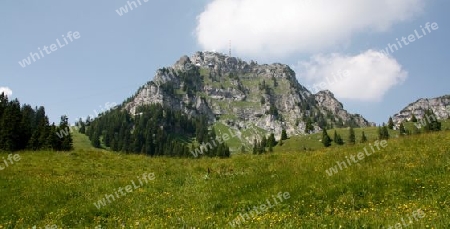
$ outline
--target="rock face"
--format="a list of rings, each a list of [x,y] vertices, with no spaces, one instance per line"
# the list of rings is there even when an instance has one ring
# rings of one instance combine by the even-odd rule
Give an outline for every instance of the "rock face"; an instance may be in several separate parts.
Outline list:
[[[182,111],[191,116],[206,115],[213,126],[219,122],[239,132],[249,128],[256,128],[266,132],[266,134],[273,133],[279,138],[283,129],[287,131],[288,135],[305,133],[305,129],[307,120],[313,121],[314,131],[320,131],[320,127],[343,126],[370,126],[369,122],[360,115],[349,114],[331,92],[323,91],[313,95],[304,87],[298,83],[294,72],[289,66],[282,64],[260,65],[253,61],[248,63],[239,59],[212,52],[197,52],[191,57],[183,56],[171,67],[159,69],[155,75],[154,79],[139,89],[135,96],[130,99],[124,104],[124,108],[134,115],[138,106],[149,104],[161,104],[166,107]]]
[[[426,110],[431,109],[434,113],[438,119],[447,119],[450,115],[450,95],[446,95],[440,97],[428,99],[420,99],[415,102],[410,104],[399,112],[393,116],[394,123],[400,123],[404,121],[409,121],[414,113],[417,119],[422,119],[424,114]]]
[[[341,102],[338,101],[330,91],[326,90],[325,91],[321,91],[316,94],[314,94],[315,99],[319,108],[324,112],[329,111],[335,116],[339,118],[345,122],[351,122],[355,124],[353,125],[360,126],[371,126],[375,125],[372,123],[368,123],[366,119],[359,114],[351,114],[346,111],[343,106]]]

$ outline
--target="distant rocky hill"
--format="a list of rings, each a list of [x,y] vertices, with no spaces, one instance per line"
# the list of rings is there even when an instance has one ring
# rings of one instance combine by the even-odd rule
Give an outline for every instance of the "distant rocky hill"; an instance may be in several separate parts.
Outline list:
[[[450,95],[446,95],[440,97],[428,99],[423,98],[418,100],[415,102],[410,104],[403,109],[398,113],[393,116],[394,123],[398,123],[410,120],[413,114],[419,119],[423,118],[423,116],[426,110],[430,109],[434,112],[438,119],[447,119],[450,115]]]
[[[323,91],[313,94],[304,87],[298,83],[294,71],[287,65],[277,63],[260,65],[253,61],[248,63],[239,59],[212,52],[197,52],[191,57],[183,56],[172,66],[158,70],[153,80],[141,87],[134,96],[126,101],[123,106],[126,110],[135,115],[136,108],[142,105],[158,103],[175,110],[180,110],[191,116],[204,115],[208,117],[212,125],[221,124],[239,133],[247,129],[253,129],[268,134],[273,132],[278,139],[281,134],[281,130],[285,129],[289,135],[320,131],[321,127],[370,126],[369,122],[360,115],[348,113],[330,91]]]

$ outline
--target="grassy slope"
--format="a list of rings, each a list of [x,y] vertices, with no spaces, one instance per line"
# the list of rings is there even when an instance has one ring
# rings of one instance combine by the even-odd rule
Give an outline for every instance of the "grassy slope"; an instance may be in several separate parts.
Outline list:
[[[309,135],[302,135],[292,136],[286,141],[285,141],[283,146],[277,148],[277,152],[293,152],[304,151],[305,147],[308,151],[313,150],[323,149],[324,147],[320,140],[322,139],[322,132]],[[357,143],[361,140],[362,132],[363,130],[369,142],[374,141],[378,138],[377,127],[368,127],[366,128],[355,128],[355,134]],[[328,135],[333,139],[335,130],[339,133],[346,143],[349,135],[348,128],[343,128],[341,129],[333,129],[327,131]],[[450,120],[441,120],[442,127],[440,128],[443,130],[450,130]],[[399,131],[389,130],[390,138],[399,138]],[[411,123],[405,123],[405,128],[413,133],[414,123],[410,122]],[[333,142],[332,148],[341,146],[336,146]]]
[[[352,154],[359,152],[365,145],[325,149],[312,153],[278,153],[260,156],[238,155],[226,160],[214,159],[191,160],[187,159],[149,158],[144,156],[116,154],[87,148],[86,139],[77,134],[75,143],[83,148],[70,153],[40,152],[19,152],[22,160],[0,172],[0,228],[29,228],[34,225],[40,227],[55,224],[60,228],[92,228],[97,225],[107,228],[229,228],[228,222],[250,207],[258,206],[279,192],[290,192],[291,198],[244,223],[244,228],[354,228],[378,228],[400,222],[402,217],[410,216],[412,212],[420,208],[426,213],[426,217],[407,228],[448,228],[450,216],[449,197],[450,179],[450,131],[390,140],[387,148],[332,176],[326,175],[325,170]],[[145,172],[154,172],[157,179],[98,210],[93,204],[103,196],[129,184]],[[212,169],[212,173],[207,175],[208,168]]]

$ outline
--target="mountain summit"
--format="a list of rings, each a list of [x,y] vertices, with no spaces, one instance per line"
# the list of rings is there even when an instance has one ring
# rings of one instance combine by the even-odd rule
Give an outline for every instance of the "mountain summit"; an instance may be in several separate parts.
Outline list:
[[[413,115],[417,118],[420,119],[424,118],[425,111],[431,109],[436,116],[437,119],[447,119],[450,115],[450,95],[439,96],[441,97],[431,98],[422,98],[417,100],[417,101],[410,104],[404,108],[399,112],[393,116],[394,123],[400,123],[404,121],[409,121]]]
[[[224,125],[239,133],[244,130],[250,129],[263,134],[274,133],[279,139],[283,129],[290,135],[296,134],[313,133],[324,127],[369,126],[369,122],[360,115],[348,113],[330,91],[323,91],[313,94],[298,82],[294,71],[287,65],[278,63],[261,65],[254,61],[246,62],[240,59],[213,52],[197,52],[192,57],[182,56],[173,66],[157,70],[154,80],[141,87],[134,96],[125,102],[124,107],[130,113],[135,115],[136,111],[139,106],[151,104],[160,104],[165,107],[182,112],[190,116],[205,115],[212,125]]]

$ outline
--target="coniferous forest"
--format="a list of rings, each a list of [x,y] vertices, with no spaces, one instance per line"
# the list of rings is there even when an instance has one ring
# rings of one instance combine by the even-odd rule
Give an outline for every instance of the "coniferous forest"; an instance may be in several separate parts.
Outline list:
[[[69,151],[73,149],[72,142],[72,136],[67,131],[67,135],[59,135],[55,134],[63,130],[68,130],[69,126],[68,119],[65,115],[61,117],[61,121],[59,126],[55,126],[53,122],[50,126],[48,117],[46,116],[44,107],[40,106],[40,107],[33,108],[29,105],[21,105],[17,99],[10,101],[6,95],[3,92],[0,96],[0,150],[7,151],[32,150],[34,151],[41,150]]]
[[[195,118],[191,118],[179,111],[175,111],[165,108],[158,104],[142,106],[137,109],[134,116],[120,108],[108,111],[93,120],[79,121],[80,132],[86,134],[94,147],[99,148],[106,147],[113,151],[148,155],[155,156],[192,157],[191,151],[195,150],[200,144],[207,143],[216,137],[214,130],[209,130],[207,118],[202,116]],[[229,148],[224,142],[206,152],[203,156],[216,157],[230,157]],[[196,144],[187,144],[195,139]]]

